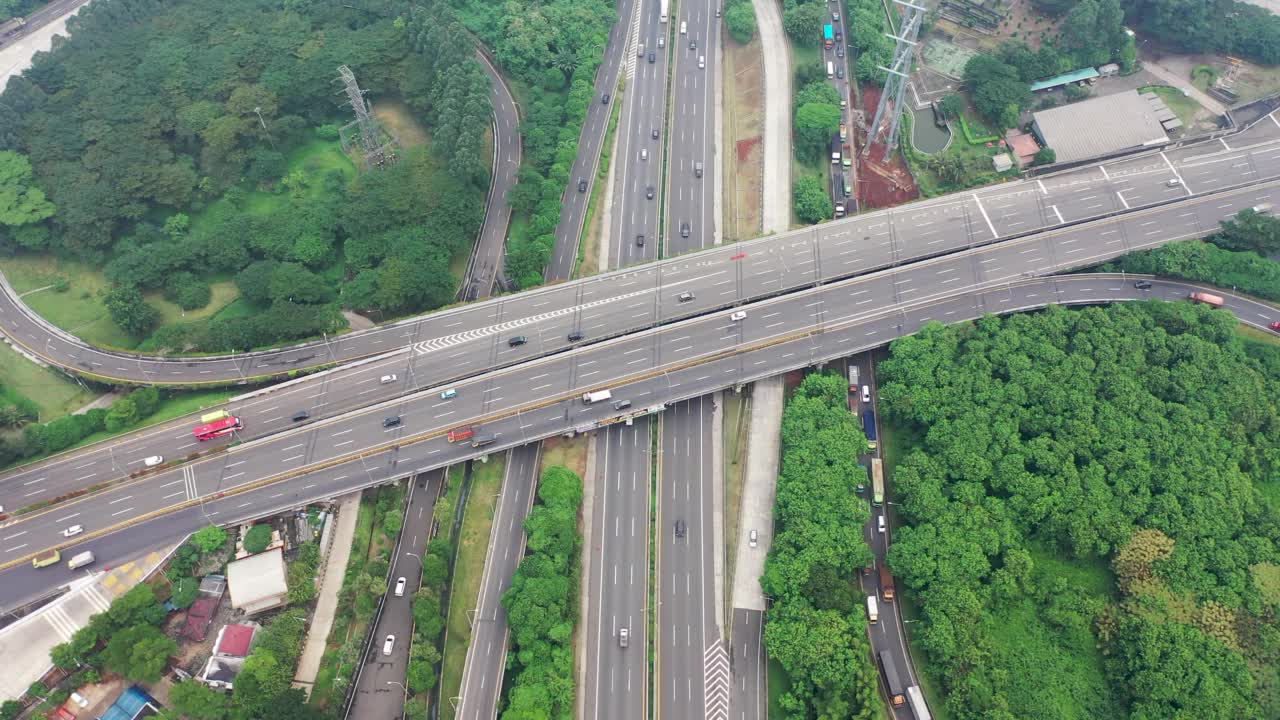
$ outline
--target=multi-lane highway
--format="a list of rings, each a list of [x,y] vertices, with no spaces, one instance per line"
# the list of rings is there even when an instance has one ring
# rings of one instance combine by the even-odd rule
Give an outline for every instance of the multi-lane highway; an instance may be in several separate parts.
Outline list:
[[[526,540],[523,525],[534,500],[540,460],[540,443],[533,443],[512,449],[508,457],[501,493],[493,520],[479,596],[471,624],[471,638],[468,647],[455,717],[459,720],[491,720],[496,717],[506,663],[509,630],[501,601],[524,554]],[[456,602],[465,602],[467,598],[456,598]]]
[[[434,505],[440,494],[443,472],[433,471],[420,476],[409,484],[409,504],[391,568],[391,586],[386,592],[370,646],[370,651],[359,675],[353,701],[346,717],[362,720],[398,720],[403,716],[406,696],[405,682],[412,640],[414,595],[421,585],[422,557],[431,535]],[[395,637],[390,655],[383,652],[385,639],[389,636]],[[401,577],[405,581],[402,590],[398,582]]]
[[[580,324],[587,342],[756,297],[878,267],[1185,197],[1280,177],[1280,123],[1273,114],[1247,131],[1223,140],[1196,144],[1035,180],[1013,182],[791,232],[465,306],[392,325],[276,351],[217,358],[161,359],[133,356],[94,348],[38,319],[6,285],[0,296],[0,329],[27,352],[75,372],[107,379],[158,384],[225,383],[392,352],[449,350],[434,360],[459,365],[459,375],[489,368],[492,361],[520,360],[571,346],[560,331]],[[869,255],[824,258],[816,265],[772,267],[756,263],[799,239],[807,237],[819,252],[847,237],[872,240]],[[740,287],[698,273],[720,259],[744,252],[753,256],[751,271]],[[652,300],[657,286],[694,292],[695,301],[678,305],[667,302],[660,317],[640,311],[635,298]],[[530,342],[511,352],[497,346],[522,331]],[[609,318],[609,308],[625,310]]]
[[[577,260],[580,239],[590,201],[591,189],[595,181],[604,139],[607,132],[619,76],[630,45],[628,41],[633,27],[633,16],[642,0],[619,0],[616,5],[617,19],[607,39],[602,63],[597,70],[594,86],[595,92],[587,111],[578,141],[578,153],[570,170],[570,187],[566,188],[564,202],[555,232],[555,245],[544,276],[547,281],[562,281],[570,278]],[[585,181],[585,187],[579,190],[581,181]]]
[[[666,200],[665,245],[667,255],[676,255],[713,246],[718,240],[715,194],[715,169],[718,163],[714,142],[718,120],[714,95],[716,84],[721,21],[719,0],[693,0],[678,4],[674,19],[678,32],[674,40],[669,129],[668,168],[668,195]]]
[[[600,432],[595,457],[591,547],[587,548],[589,608],[585,619],[587,660],[584,688],[584,718],[595,720],[642,720],[648,717],[648,672],[651,613],[648,594],[651,478],[650,473],[651,425],[649,417],[640,417],[631,425],[617,423]],[[628,631],[627,647],[622,647],[621,630]]]
[[[620,415],[608,404],[585,405],[578,396],[586,389],[612,387],[615,398],[632,399],[635,408],[691,398],[716,389],[886,342],[930,319],[951,322],[985,312],[999,312],[1074,297],[1058,291],[1041,294],[1042,284],[1024,277],[1093,264],[1137,249],[1208,232],[1237,209],[1280,199],[1278,182],[1196,199],[976,249],[822,286],[745,306],[748,317],[736,322],[720,312],[492,372],[459,385],[455,399],[442,402],[433,390],[256,442],[9,522],[0,531],[0,565],[22,565],[34,552],[50,546],[91,547],[97,538],[178,509],[202,506],[209,517],[243,515],[250,506],[321,497],[416,471],[438,467],[477,454],[475,448],[448,443],[441,434],[451,426],[480,419],[486,431],[501,434],[490,450],[513,446]],[[59,569],[0,586],[0,603],[7,603],[62,580]],[[1066,288],[1087,299],[1125,297],[1125,288],[1096,292],[1103,281],[1083,279],[1045,281],[1050,288]],[[1280,315],[1269,307],[1235,300],[1247,320],[1261,326]],[[85,525],[87,535],[67,543],[60,531],[72,522]],[[400,426],[383,428],[382,418],[395,415],[404,419]]]
[[[1058,219],[1067,223],[1133,206],[1178,199],[1189,189],[1199,192],[1280,172],[1280,143],[1268,143],[1246,151],[1215,143],[1091,168],[1088,172],[1000,186],[992,191],[861,216],[800,231],[701,252],[502,299],[478,303],[383,331],[379,346],[388,351],[384,359],[301,380],[257,400],[232,404],[231,409],[244,418],[248,436],[289,425],[292,412],[306,409],[316,418],[563,350],[578,344],[567,339],[577,329],[589,340],[618,335],[771,295],[886,267],[903,266],[916,259],[982,245]],[[115,441],[6,473],[0,484],[0,503],[11,510],[122,476],[146,456],[182,457],[201,448],[184,429],[170,427]],[[1144,225],[1124,234],[1114,228],[1092,242],[1123,247],[1170,229],[1210,230],[1217,224],[1198,211],[1169,209],[1188,206],[1231,212],[1263,202],[1244,190],[1184,199],[1179,203],[1141,213]],[[0,322],[8,322],[13,312],[0,301]],[[1257,127],[1280,129],[1270,117]],[[489,396],[490,405],[503,400],[503,392]],[[524,345],[510,345],[516,336],[528,339]],[[1068,226],[1049,235],[1078,232]],[[389,374],[395,378],[384,385],[379,379]],[[1071,256],[1079,247],[1061,250]],[[998,243],[995,252],[1012,244]]]
[[[887,652],[898,676],[908,685],[919,685],[913,662],[908,649],[897,599],[887,600],[882,590],[878,570],[884,563],[891,540],[890,514],[892,494],[886,486],[886,502],[879,506],[871,506],[871,515],[863,529],[864,538],[873,555],[872,573],[860,576],[859,583],[865,596],[877,596],[878,621],[867,627],[874,655],[877,659],[881,652]],[[866,386],[870,392],[870,402],[863,403],[860,394],[851,388],[849,399],[851,411],[859,417],[864,409],[872,409],[878,424],[880,419],[877,406],[878,390],[872,353],[862,353],[850,361],[859,368],[860,385]],[[890,703],[889,710],[895,720],[916,720],[907,704],[895,708]],[[872,458],[881,458],[881,450],[877,448],[864,455],[860,460],[864,466],[870,468]],[[867,503],[871,496],[871,483],[866,481],[867,495],[859,500]],[[879,517],[885,517],[885,531],[879,531]],[[881,672],[881,687],[885,683]],[[884,692],[884,697],[890,697],[890,693]]]
[[[96,551],[105,565],[141,547],[197,529],[210,521],[228,523],[447,465],[481,453],[470,446],[449,445],[441,436],[393,446],[375,446],[377,430],[364,418],[357,418],[361,441],[370,449],[351,456],[334,456],[329,447],[312,446],[317,463],[283,474],[279,446],[299,438],[281,437],[247,445],[130,488],[122,488],[5,524],[0,530],[0,560],[6,568],[0,587],[0,606],[9,607],[69,580],[71,572],[63,565],[33,570],[26,557],[47,547]],[[1179,300],[1188,295],[1188,284],[1155,280],[1150,290],[1140,290],[1118,275],[1069,275],[1052,278],[1023,278],[1018,263],[977,284],[971,276],[951,290],[939,283],[902,300],[881,302],[873,309],[848,309],[869,292],[885,298],[893,285],[911,279],[898,272],[882,273],[801,293],[787,313],[813,314],[812,301],[845,311],[829,320],[814,315],[816,324],[779,331],[732,332],[723,315],[700,319],[611,344],[612,352],[667,346],[666,357],[680,357],[669,344],[699,338],[696,356],[672,361],[656,372],[628,373],[623,368],[611,381],[616,396],[637,398],[637,405],[675,402],[874,347],[913,332],[929,321],[958,322],[989,313],[1010,313],[1054,302],[1065,304],[1152,299]],[[494,446],[511,446],[613,418],[612,407],[584,407],[575,396],[580,387],[562,396],[546,396],[517,411],[524,398],[513,399],[511,412],[489,422],[484,429],[502,434]],[[1230,294],[1225,304],[1245,323],[1261,329],[1280,317],[1280,309]],[[555,357],[510,372],[563,373],[589,359],[590,347],[575,357]],[[919,277],[966,272],[991,249],[960,255],[950,267],[933,260]],[[253,479],[217,490],[220,475],[234,462],[252,469]],[[161,501],[160,486],[195,482],[196,500]],[[1083,251],[1078,260],[1055,260],[1057,266],[1100,261],[1123,253],[1123,249]],[[84,536],[68,541],[59,533],[72,519],[87,526]],[[787,299],[761,305],[755,309],[767,314]],[[339,424],[309,431],[332,435]]]
[[[729,661],[717,619],[715,598],[716,556],[721,546],[713,521],[713,507],[716,501],[713,480],[711,395],[673,404],[662,414],[661,470],[658,481],[656,597],[658,601],[655,638],[657,715],[662,718],[683,719],[725,718],[728,709]]]
[[[658,222],[663,195],[664,147],[667,141],[666,96],[670,53],[670,23],[660,23],[658,2],[640,2],[633,26],[629,29],[631,40],[623,61],[626,79],[617,134],[614,172],[616,176],[611,195],[609,233],[604,249],[609,267],[615,269],[654,259],[658,256],[659,241]]]

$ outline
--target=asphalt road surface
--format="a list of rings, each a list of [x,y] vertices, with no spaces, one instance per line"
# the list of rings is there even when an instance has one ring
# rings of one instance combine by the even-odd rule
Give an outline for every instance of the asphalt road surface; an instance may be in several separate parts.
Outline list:
[[[510,586],[514,572],[524,555],[526,541],[523,524],[534,501],[538,475],[540,442],[513,448],[508,458],[501,494],[494,517],[478,602],[473,619],[461,686],[461,698],[454,717],[460,720],[492,720],[496,715],[506,663],[509,629],[505,610],[501,604],[502,596]]]
[[[543,278],[550,282],[563,281],[571,277],[577,258],[580,239],[611,113],[613,98],[629,45],[628,41],[633,25],[633,11],[640,0],[619,0],[616,5],[618,19],[609,34],[604,51],[604,57],[595,77],[593,100],[587,110],[578,141],[578,152],[570,172],[570,187],[566,188],[564,202],[555,234],[555,245]],[[585,180],[587,184],[585,191],[578,191],[579,180]]]
[[[665,247],[668,257],[713,246],[716,235],[714,167],[717,162],[714,145],[717,117],[714,97],[721,19],[715,15],[719,0],[692,0],[676,6],[673,23],[685,23],[686,32],[677,34],[674,41],[671,111],[668,164],[669,178],[666,211]],[[701,176],[696,170],[701,165]]]
[[[878,669],[880,653],[887,650],[903,686],[918,685],[914,666],[905,639],[905,627],[902,623],[897,600],[885,601],[879,582],[878,569],[884,562],[891,540],[890,515],[892,511],[890,489],[886,486],[885,493],[886,503],[879,507],[871,507],[871,516],[863,529],[864,539],[873,552],[872,573],[861,575],[860,582],[864,596],[876,595],[877,599],[878,622],[868,626],[868,632]],[[878,390],[871,353],[861,353],[850,361],[859,367],[860,384],[868,387],[871,392],[871,402],[863,404],[859,393],[850,393],[850,409],[859,417],[866,408],[872,408],[879,426]],[[891,714],[897,720],[915,720],[907,704],[894,708],[881,671],[879,684]],[[870,467],[871,459],[882,456],[878,447],[860,459],[864,466]],[[868,489],[859,502],[869,502],[871,485],[869,477],[865,482]],[[880,515],[886,518],[886,530],[880,533],[878,522]]]
[[[729,659],[716,622],[714,576],[715,551],[719,548],[713,523],[714,494],[712,456],[712,397],[705,396],[672,405],[662,414],[661,470],[659,476],[657,526],[658,563],[656,573],[658,612],[655,638],[658,716],[667,720],[716,720],[728,717]]]
[[[331,376],[322,387],[303,382],[243,403],[246,428],[257,422],[275,429],[289,426],[292,412],[322,403],[370,404],[380,401],[399,382],[398,393],[429,387],[430,391],[393,397],[359,413],[302,425],[297,433],[278,433],[267,440],[281,450],[274,467],[287,471],[411,434],[450,427],[538,403],[545,409],[588,389],[606,387],[635,374],[688,363],[705,354],[742,350],[805,328],[820,328],[898,303],[918,300],[930,293],[952,293],[1093,264],[1131,251],[1209,232],[1234,211],[1277,199],[1279,182],[1117,216],[1106,220],[985,246],[741,306],[748,316],[736,323],[723,311],[504,368],[457,383],[448,383],[457,367],[428,362],[411,364],[409,372],[384,385],[380,379],[387,368],[371,364]],[[161,445],[134,446],[129,456],[117,452],[118,444],[110,443],[87,454],[77,453],[7,474],[0,486],[0,502],[10,509],[64,495],[141,468],[141,459]],[[703,277],[749,277],[750,264],[728,259],[718,265],[700,268]],[[169,458],[184,457],[201,445],[191,437],[163,436],[158,430],[150,436],[177,449]],[[248,481],[250,467],[218,476],[218,491]],[[799,242],[791,262],[797,271],[811,263],[807,242]],[[825,244],[823,252],[838,258],[845,247],[856,250],[854,237]],[[600,407],[555,408],[557,415],[606,415]],[[148,501],[181,497],[182,488],[174,486]],[[402,417],[402,425],[383,428],[380,419]],[[208,458],[203,464],[237,456],[238,450]],[[759,259],[756,263],[777,264],[777,255]],[[458,396],[444,400],[439,394],[449,388]],[[520,355],[520,348],[503,348],[512,355]],[[173,471],[148,476],[167,479]]]
[[[409,504],[391,571],[392,583],[386,594],[370,648],[358,680],[354,699],[346,717],[362,720],[399,720],[404,712],[406,676],[413,629],[412,607],[415,593],[421,585],[422,556],[431,537],[434,505],[440,493],[443,471],[435,470],[418,477],[410,486]],[[391,654],[383,654],[384,641],[390,635],[395,637]],[[401,577],[405,582],[402,596],[397,596],[395,591]]]
[[[459,295],[462,300],[476,300],[490,296],[499,277],[503,277],[505,240],[511,212],[507,196],[515,184],[522,157],[519,110],[504,80],[485,54],[477,50],[477,58],[491,81],[490,101],[494,112],[494,152],[491,183],[486,202],[486,214]]]
[[[619,326],[655,324],[653,320],[686,317],[781,289],[811,286],[815,279],[848,276],[887,266],[904,256],[902,237],[883,234],[871,215],[844,225],[835,223],[787,237],[791,242],[762,251],[753,243],[742,243],[734,254],[716,250],[612,275],[613,283],[594,289],[606,298],[598,299],[581,285],[572,311],[541,312],[555,302],[553,288],[510,309],[524,320],[490,317],[489,334],[474,332],[456,335],[456,345],[438,340],[424,341],[413,351],[303,379],[229,406],[245,423],[244,438],[278,432],[292,424],[293,413],[306,409],[315,419],[399,398],[408,408],[421,406],[404,395],[425,388],[444,389],[460,377],[472,378],[456,384],[474,388],[454,400],[432,399],[430,417],[450,426],[513,405],[516,393],[531,389],[562,392],[579,385],[592,386],[675,358],[692,357],[708,338],[672,345],[668,357],[634,347],[641,333],[583,347],[596,367],[572,370],[570,377],[538,376],[522,389],[495,380],[504,372],[484,374],[487,369],[511,367],[536,358],[554,363],[584,355],[551,351],[568,347],[567,333],[580,328],[591,338]],[[988,281],[1059,272],[1171,239],[1206,234],[1240,209],[1275,203],[1277,182],[1268,183],[1113,216],[1107,219],[992,244],[880,272],[858,299],[816,313],[770,310],[745,324],[743,341],[803,326],[804,317],[818,324],[882,306],[888,300],[910,300],[927,290],[949,291]],[[190,435],[191,418],[184,427],[170,425],[125,437],[6,473],[0,480],[0,503],[11,511],[137,472],[144,457],[158,455],[173,460],[218,443],[199,443]],[[957,209],[952,204],[908,216],[922,232]],[[364,447],[357,437],[337,438],[323,449],[346,452]],[[528,344],[513,347],[506,341],[517,333],[527,333]],[[693,300],[681,303],[676,294],[686,288],[698,288]],[[694,322],[723,322],[723,315],[711,313]],[[627,346],[622,356],[610,356],[617,342]],[[963,242],[950,240],[940,245],[959,250]],[[487,305],[492,312],[506,310],[506,305]],[[301,459],[306,455],[293,452],[282,457]],[[1230,166],[1214,157],[1214,166]],[[1272,149],[1280,162],[1280,146]]]
[[[663,194],[662,181],[663,150],[667,137],[665,124],[668,59],[672,51],[670,23],[660,24],[658,2],[641,3],[632,33],[632,41],[623,59],[627,81],[617,132],[616,174],[611,205],[607,260],[610,268],[618,268],[657,258],[659,209]],[[665,46],[658,48],[659,37]]]
[[[588,667],[584,689],[584,717],[590,720],[642,720],[648,717],[648,628],[651,616],[647,609],[649,568],[650,476],[651,422],[643,416],[629,426],[618,422],[600,432],[594,476],[597,480],[592,522],[592,545],[588,553],[591,604],[586,621]],[[627,648],[622,647],[621,629],[628,630]]]
[[[760,611],[735,608],[733,613],[731,637],[732,643],[731,652],[732,686],[730,690],[730,720],[765,720],[768,708],[766,655],[763,645],[763,631],[764,613]]]
[[[50,326],[25,308],[5,282],[0,298],[0,329],[29,354],[73,371],[102,378],[157,384],[226,383],[392,352],[434,354],[431,362],[456,368],[455,378],[572,346],[565,337],[570,329],[582,329],[587,343],[756,298],[925,257],[1180,198],[1280,177],[1280,124],[1271,115],[1251,129],[1221,142],[1202,143],[1035,180],[1008,183],[790,232],[464,306],[396,324],[280,350],[227,357],[166,360],[102,351]],[[750,258],[741,277],[706,270],[737,254]],[[517,351],[506,351],[505,340],[520,333],[531,340]],[[674,294],[686,290],[696,294],[692,302],[673,303]],[[807,255],[793,250],[799,242],[808,250]],[[845,240],[861,240],[852,248]]]
[[[277,436],[116,489],[80,499],[6,523],[0,531],[0,607],[9,608],[66,582],[72,574],[62,565],[35,571],[27,561],[31,554],[56,545],[68,553],[88,549],[100,555],[102,563],[183,535],[209,522],[230,523],[455,463],[483,452],[467,446],[449,445],[443,437],[431,436],[410,444],[374,446],[381,424],[359,421],[345,426],[369,449],[356,455],[334,457],[326,439],[341,423],[305,431],[308,440],[326,440],[325,447],[313,446],[315,461],[303,467],[298,459],[281,460],[281,445],[298,442],[299,435]],[[700,323],[708,323],[698,335],[709,347],[726,343],[737,348],[667,364],[665,372],[639,374],[621,369],[611,381],[615,396],[637,399],[637,407],[664,405],[875,347],[917,330],[928,321],[957,322],[990,313],[1018,312],[1051,303],[1078,304],[1153,298],[1183,300],[1191,285],[1155,280],[1152,290],[1135,290],[1130,278],[1096,275],[1017,279],[1010,277],[883,304],[873,311],[844,313],[818,331],[792,328],[766,338],[749,333],[750,346],[737,342],[742,327],[726,336],[712,328],[730,329],[722,315],[663,329],[658,334],[682,334]],[[529,390],[529,398],[542,396],[539,407],[493,419],[484,430],[500,434],[489,452],[565,432],[567,428],[596,426],[619,416],[610,406],[585,406],[571,396],[550,400],[544,391]],[[870,283],[884,283],[894,272],[826,286],[775,302],[798,302],[801,311],[819,295],[828,305],[859,296]],[[1280,310],[1254,300],[1228,295],[1227,306],[1245,323],[1261,329],[1280,317]],[[165,500],[160,490],[193,481],[195,500]],[[221,479],[231,463],[243,464],[254,476],[236,484]],[[574,364],[568,356],[532,364],[519,372],[552,372],[554,363]],[[72,521],[86,525],[86,533],[69,542],[59,532]],[[612,343],[606,350],[625,353],[629,342],[646,348],[644,336]],[[422,404],[418,420],[425,427],[430,404]],[[636,517],[643,517],[648,510],[637,505]],[[513,397],[513,407],[529,400]],[[961,254],[961,265],[974,258]]]

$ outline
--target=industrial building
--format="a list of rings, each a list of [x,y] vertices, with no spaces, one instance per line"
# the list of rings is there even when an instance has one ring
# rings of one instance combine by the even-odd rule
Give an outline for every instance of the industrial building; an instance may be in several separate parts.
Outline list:
[[[1057,163],[1067,163],[1109,156],[1131,150],[1164,145],[1170,140],[1160,118],[1165,113],[1172,115],[1157,96],[1150,95],[1154,102],[1134,89],[1033,113],[1032,130],[1041,145],[1054,149]]]

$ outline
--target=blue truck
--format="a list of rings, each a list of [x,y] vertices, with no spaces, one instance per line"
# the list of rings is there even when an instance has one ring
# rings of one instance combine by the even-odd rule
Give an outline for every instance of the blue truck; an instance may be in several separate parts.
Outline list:
[[[866,435],[869,447],[874,450],[878,447],[876,425],[874,413],[872,409],[865,409],[862,416],[865,436]]]

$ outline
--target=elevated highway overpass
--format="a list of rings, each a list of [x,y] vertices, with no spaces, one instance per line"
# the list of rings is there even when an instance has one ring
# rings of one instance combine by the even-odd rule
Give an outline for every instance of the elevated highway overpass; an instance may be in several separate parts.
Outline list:
[[[730,305],[847,276],[1056,227],[1280,177],[1280,123],[1273,115],[1227,139],[1190,144],[1169,150],[939,198],[654,263],[442,311],[369,330],[275,350],[215,357],[159,358],[93,347],[37,317],[6,282],[0,284],[0,330],[25,352],[69,371],[108,382],[187,386],[233,384],[286,375],[292,372],[394,353],[429,354],[456,367],[459,376],[569,348],[568,330],[583,329],[588,342],[639,330]],[[724,261],[743,252],[750,258],[735,274],[724,271]],[[508,336],[524,333],[531,341],[517,350],[503,349]],[[697,299],[684,305],[673,302],[675,293],[691,290]]]
[[[1185,296],[1185,284],[1158,282],[1152,291],[1142,291],[1109,276],[1031,277],[1092,265],[1134,250],[1208,233],[1238,208],[1280,199],[1280,183],[1269,183],[1208,198],[1199,198],[936,258],[745,305],[746,319],[733,321],[721,311],[487,373],[458,384],[458,397],[442,402],[435,388],[251,443],[7,522],[0,530],[0,565],[10,568],[0,586],[0,606],[10,606],[65,579],[62,567],[34,572],[27,561],[33,553],[51,547],[86,548],[108,557],[118,542],[135,549],[150,534],[169,538],[208,522],[228,522],[327,497],[564,432],[593,429],[623,417],[609,402],[583,405],[582,392],[609,387],[614,399],[630,399],[638,412],[881,345],[932,320],[948,322],[1038,307],[1050,302],[1079,303]],[[445,432],[460,424],[476,424],[499,438],[487,449],[447,443]],[[1228,304],[1246,322],[1261,327],[1280,317],[1280,310],[1252,300],[1232,297]],[[85,524],[86,534],[69,542],[59,534],[63,526]],[[384,429],[382,418],[400,416],[403,424]]]

